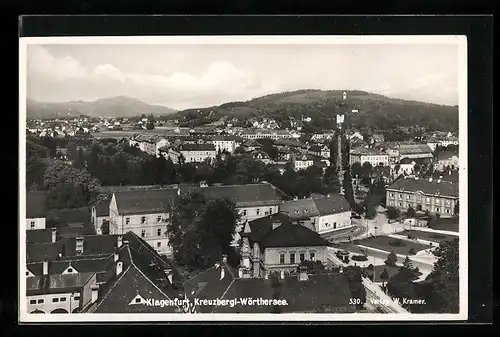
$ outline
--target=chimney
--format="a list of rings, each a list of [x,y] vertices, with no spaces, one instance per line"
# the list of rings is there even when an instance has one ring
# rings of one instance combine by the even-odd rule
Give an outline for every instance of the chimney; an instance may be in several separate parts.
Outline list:
[[[274,230],[278,228],[282,224],[280,220],[279,219],[275,219],[277,220],[273,221],[272,226],[272,230]]]
[[[222,262],[227,263],[227,256],[228,255],[224,254],[222,256]]]
[[[220,275],[220,280],[224,279],[225,275],[225,269],[223,265],[220,266],[221,270]]]
[[[285,270],[281,270],[280,274],[280,278],[283,279],[284,279],[285,276],[284,271]]]
[[[76,240],[76,246],[75,251],[76,249],[76,255],[82,255],[83,253],[83,249],[84,241],[83,243],[84,238],[82,237],[77,237]]]
[[[171,283],[169,284],[173,284],[173,276],[172,269],[168,268],[164,270],[165,273],[167,277],[169,282]]]
[[[91,303],[95,303],[96,302],[98,298],[99,286],[97,285],[92,285],[91,288]]]
[[[48,275],[48,260],[44,260],[43,263],[43,275]]]
[[[299,270],[298,279],[300,281],[306,281],[308,280],[307,267],[303,265],[301,265]]]
[[[118,235],[117,238],[117,248],[120,248],[122,245],[123,241],[123,237],[122,235]]]
[[[121,261],[117,261],[116,266],[116,276],[117,276],[121,274],[123,269],[123,263]]]
[[[50,230],[52,230],[52,243],[55,243],[57,240],[57,229],[58,228],[54,227]]]
[[[114,254],[114,262],[117,262],[119,258],[119,255],[117,251],[115,251]]]

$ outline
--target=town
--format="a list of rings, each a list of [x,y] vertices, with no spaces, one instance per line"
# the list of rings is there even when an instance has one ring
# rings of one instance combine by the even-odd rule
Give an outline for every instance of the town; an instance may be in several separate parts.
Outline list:
[[[270,117],[221,118],[207,123],[187,123],[185,117],[156,116],[147,111],[135,117],[58,116],[51,118],[28,119],[26,129],[26,261],[27,306],[30,313],[337,313],[458,313],[459,159],[457,130],[395,125],[382,129],[354,125],[350,119],[360,112],[358,107],[350,107],[334,116],[333,125],[311,127],[315,120],[305,111],[301,117],[277,120]],[[245,305],[215,306],[211,300],[230,301],[240,298],[283,300],[287,305],[251,306]],[[147,305],[157,300],[175,304],[168,306]],[[346,100],[350,92],[341,92],[338,100]],[[443,286],[457,291],[440,292]]]

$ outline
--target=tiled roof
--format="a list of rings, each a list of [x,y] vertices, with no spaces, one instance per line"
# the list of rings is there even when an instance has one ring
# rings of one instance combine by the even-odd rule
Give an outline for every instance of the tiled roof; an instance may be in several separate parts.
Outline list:
[[[71,266],[79,273],[100,272],[106,271],[107,267],[113,262],[112,257],[106,256],[107,257],[102,257],[90,259],[67,260],[61,261],[50,261],[48,265],[48,271],[49,275],[53,275],[60,274],[64,271]],[[43,275],[43,262],[36,262],[27,264],[27,269],[36,276],[40,276]]]
[[[26,231],[26,240],[27,244],[33,244],[50,243],[52,240],[52,228],[47,228],[45,229],[39,229]],[[80,226],[76,227],[57,227],[57,239],[71,237],[96,234],[94,232],[94,228],[89,226]]]
[[[453,197],[459,197],[458,184],[447,181],[442,180],[439,182],[435,180],[430,181],[426,179],[404,178],[396,181],[387,188],[393,190],[415,192],[420,191],[425,194],[446,196]]]
[[[88,235],[83,237],[83,251],[82,255],[76,255],[76,237],[72,237],[62,238],[55,243],[33,244],[28,244],[26,247],[26,258],[28,263],[33,262],[37,262],[45,260],[49,260],[53,261],[63,259],[67,259],[71,257],[88,256],[94,256],[113,253],[117,246],[118,235]],[[60,252],[62,255],[61,259],[59,256]]]
[[[333,214],[350,211],[350,207],[345,198],[338,194],[331,194],[330,196],[321,198],[314,198],[302,199],[290,201],[286,201],[279,205],[281,211],[293,218],[299,218],[299,219],[322,215]]]
[[[140,214],[161,213],[166,212],[167,208],[175,202],[175,198],[177,195],[177,189],[167,188],[169,189],[143,190],[120,191],[114,193],[119,215],[136,214]]]
[[[99,217],[104,217],[109,216],[109,213],[110,199],[104,199],[99,201],[94,205],[96,212],[96,216]]]
[[[89,272],[91,273],[64,274],[48,275],[45,275],[26,278],[27,295],[29,296],[52,293],[57,293],[68,292],[81,289],[85,284],[95,273]]]
[[[400,156],[412,154],[432,154],[432,151],[430,147],[426,144],[402,144],[394,146],[394,149],[397,149],[400,155]]]
[[[378,155],[382,156],[383,155],[387,155],[387,154],[381,151],[372,148],[368,148],[360,147],[350,151],[350,154],[357,155]]]
[[[355,311],[353,305],[349,304],[351,296],[348,281],[346,276],[342,274],[317,274],[315,275],[309,275],[308,281],[300,281],[295,277],[286,277],[278,282],[259,278],[249,279],[238,279],[233,282],[225,294],[223,298],[229,300],[243,298],[254,298],[277,299],[286,300],[288,305],[279,307],[279,312],[277,307],[269,306],[261,306],[237,305],[233,307],[229,306],[220,306],[214,309],[214,313],[270,313],[315,312],[322,309],[326,312],[341,312],[346,313]]]
[[[307,228],[299,224],[289,223],[285,223],[275,229],[270,231],[263,239],[261,242],[261,248],[274,247],[299,247],[322,246],[327,246],[328,244],[318,233]]]
[[[182,286],[183,280],[172,264],[163,259],[150,247],[141,239],[131,232],[123,236],[129,243],[123,245],[119,252],[119,259],[123,264],[123,271],[118,277],[114,271],[115,265],[107,271],[107,277],[108,281],[99,288],[99,300],[85,309],[86,312],[105,313],[148,312],[174,312],[177,306],[153,307],[143,304],[129,304],[138,295],[145,299],[173,299],[180,296],[184,291]],[[173,273],[172,280],[173,284],[170,283],[165,272],[166,269],[171,269]]]
[[[226,290],[227,290],[238,274],[236,270],[229,266],[227,263],[221,262],[186,281],[183,285],[188,298],[209,299],[221,298]],[[215,307],[213,306],[205,306],[196,309],[202,313],[211,313]],[[221,268],[224,268],[224,278],[221,280]]]
[[[67,209],[49,210],[47,216],[48,217],[54,219],[58,219],[65,223],[90,223],[91,219],[91,207],[83,207],[81,208]]]
[[[182,144],[179,148],[180,151],[215,151],[215,147],[214,144],[210,143],[208,144]]]
[[[26,192],[26,218],[45,218],[47,214],[46,203],[46,194],[42,190],[38,192]]]

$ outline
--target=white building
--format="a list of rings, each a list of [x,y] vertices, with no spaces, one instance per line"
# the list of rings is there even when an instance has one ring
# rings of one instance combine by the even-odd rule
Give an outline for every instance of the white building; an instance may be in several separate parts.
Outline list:
[[[297,170],[303,170],[308,168],[309,167],[314,165],[314,157],[310,155],[304,154],[297,154],[293,153],[291,156],[294,169]]]
[[[221,152],[225,151],[229,153],[234,153],[236,147],[236,143],[234,139],[222,136],[214,136],[209,138],[209,142],[213,144],[217,152]]]
[[[339,194],[332,194],[327,197],[302,199],[290,201],[286,201],[280,204],[280,212],[281,212],[311,228],[313,228],[317,233],[321,234],[345,228],[351,227],[351,209],[345,198]]]
[[[389,154],[383,152],[375,149],[369,148],[357,148],[350,151],[349,162],[351,166],[355,163],[360,163],[362,166],[366,162],[370,163],[373,166],[379,166],[381,163],[384,167],[389,165]]]

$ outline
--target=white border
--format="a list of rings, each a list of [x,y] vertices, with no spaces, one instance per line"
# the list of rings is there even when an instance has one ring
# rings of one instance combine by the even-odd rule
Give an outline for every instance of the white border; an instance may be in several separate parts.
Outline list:
[[[20,323],[71,322],[180,322],[197,321],[202,322],[235,321],[280,321],[338,322],[345,321],[441,321],[468,320],[468,229],[467,122],[467,36],[448,35],[414,36],[397,35],[391,36],[345,36],[177,36],[91,37],[28,37],[20,38],[19,45],[19,141],[20,147],[19,166],[19,193],[20,197],[19,210],[20,228],[19,237],[20,242],[19,263],[20,284],[19,291],[19,319]],[[26,291],[26,278],[23,272],[26,261],[26,212],[25,197],[20,198],[25,192],[26,120],[26,86],[27,46],[33,44],[171,44],[175,45],[204,44],[356,44],[445,44],[458,45],[459,117],[460,170],[459,179],[460,205],[459,244],[460,267],[459,271],[460,283],[460,312],[456,314],[362,314],[358,313],[348,314],[295,314],[95,314],[91,313],[63,315],[32,315],[27,312]]]

